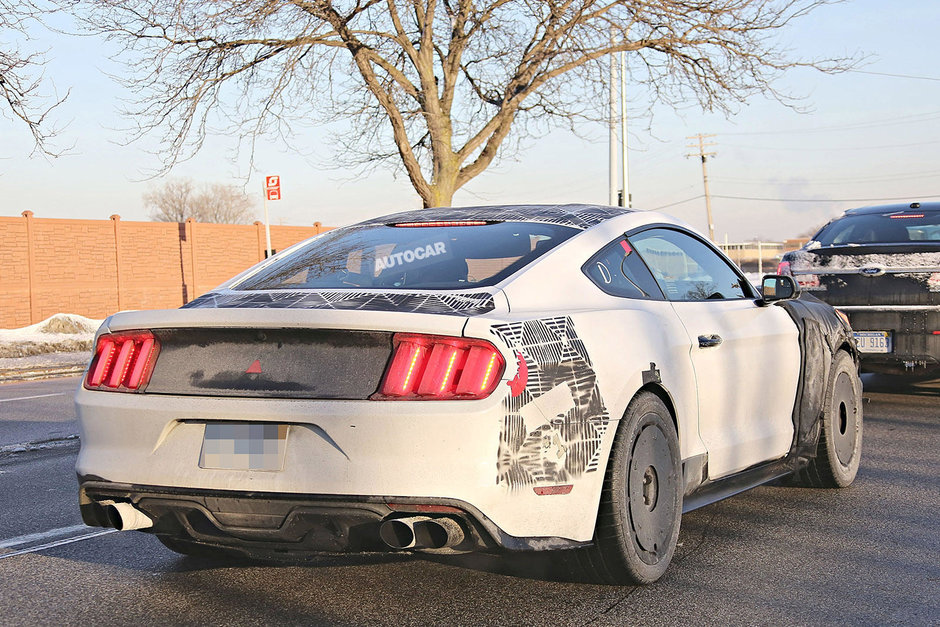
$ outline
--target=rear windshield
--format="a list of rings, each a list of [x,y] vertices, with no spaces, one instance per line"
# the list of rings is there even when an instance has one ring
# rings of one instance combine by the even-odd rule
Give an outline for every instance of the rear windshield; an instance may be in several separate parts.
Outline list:
[[[415,227],[379,225],[338,229],[313,240],[298,250],[238,284],[235,288],[242,290],[373,288],[392,289],[459,289],[493,285],[577,233],[577,229],[557,225],[525,222],[501,222],[464,226],[425,226]]]
[[[905,212],[845,216],[833,221],[822,229],[813,239],[825,246],[833,246],[853,244],[921,242],[922,241],[940,241],[940,212],[929,212],[912,210]]]

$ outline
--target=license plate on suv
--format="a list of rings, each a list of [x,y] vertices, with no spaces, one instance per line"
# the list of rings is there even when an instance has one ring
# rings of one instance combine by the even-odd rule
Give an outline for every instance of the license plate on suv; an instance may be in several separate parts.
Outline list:
[[[890,331],[855,331],[853,334],[857,344],[858,350],[863,353],[888,353],[892,352],[892,339]]]

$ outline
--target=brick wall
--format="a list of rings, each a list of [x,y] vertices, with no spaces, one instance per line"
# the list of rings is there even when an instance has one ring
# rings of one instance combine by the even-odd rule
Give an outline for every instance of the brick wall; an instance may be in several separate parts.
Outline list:
[[[17,328],[38,322],[56,313],[73,313],[92,318],[103,318],[116,311],[130,309],[177,308],[264,258],[266,244],[263,224],[239,225],[197,223],[125,222],[115,215],[109,220],[42,219],[27,211],[20,218],[0,217],[0,328]],[[271,226],[272,247],[278,251],[330,228],[315,223],[313,227]]]

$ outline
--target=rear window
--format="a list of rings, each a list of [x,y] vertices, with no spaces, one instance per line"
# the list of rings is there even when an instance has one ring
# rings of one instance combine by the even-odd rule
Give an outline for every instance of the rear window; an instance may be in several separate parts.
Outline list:
[[[498,222],[456,226],[410,226],[376,225],[339,229],[327,233],[240,283],[234,288],[242,290],[374,288],[391,289],[458,289],[494,285],[580,231],[573,228],[549,224],[522,222]]]
[[[928,212],[915,210],[900,212],[845,216],[834,221],[823,228],[813,239],[825,246],[833,246],[853,244],[883,244],[929,241],[940,241],[940,212]]]

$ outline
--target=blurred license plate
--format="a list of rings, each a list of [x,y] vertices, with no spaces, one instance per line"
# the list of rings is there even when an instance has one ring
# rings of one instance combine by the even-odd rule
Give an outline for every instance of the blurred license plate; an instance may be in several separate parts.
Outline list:
[[[199,460],[199,467],[209,469],[278,471],[282,469],[285,452],[288,426],[270,423],[222,422],[212,422],[205,425],[204,439]]]
[[[856,331],[853,332],[859,351],[865,353],[888,353],[892,352],[892,344],[890,331]]]

